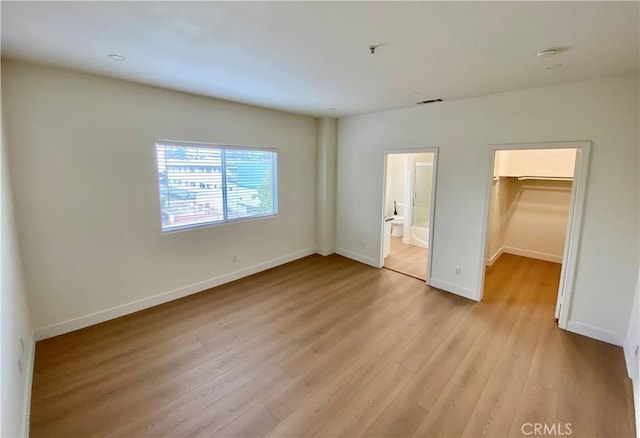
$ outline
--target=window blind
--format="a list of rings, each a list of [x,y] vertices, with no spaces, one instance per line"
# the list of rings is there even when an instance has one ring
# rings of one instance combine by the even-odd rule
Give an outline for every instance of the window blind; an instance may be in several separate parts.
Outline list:
[[[162,231],[167,231],[206,225],[247,218],[273,215],[277,214],[277,152],[266,149],[242,148],[238,147],[159,141],[156,146]]]

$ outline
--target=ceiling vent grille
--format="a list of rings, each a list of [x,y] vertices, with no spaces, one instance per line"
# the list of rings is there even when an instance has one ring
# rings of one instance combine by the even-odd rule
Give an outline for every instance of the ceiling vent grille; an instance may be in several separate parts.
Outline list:
[[[418,105],[430,104],[431,103],[443,102],[443,99],[439,98],[435,99],[433,99],[421,101],[417,102]]]

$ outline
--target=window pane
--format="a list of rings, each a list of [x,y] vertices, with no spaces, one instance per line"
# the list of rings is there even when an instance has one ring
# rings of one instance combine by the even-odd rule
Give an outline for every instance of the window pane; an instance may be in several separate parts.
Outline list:
[[[224,220],[222,169],[221,149],[176,146],[176,147],[157,145],[158,169],[162,226],[163,230],[167,230],[197,224],[214,222]]]
[[[275,167],[275,153],[270,151],[224,149],[227,183],[226,187],[227,205],[227,218],[231,219],[271,214],[275,214],[275,198],[274,193],[275,181],[274,177]]]
[[[276,152],[264,150],[237,149],[230,147],[186,146],[164,142],[156,143],[162,227],[163,231],[242,218],[277,214],[277,157]]]

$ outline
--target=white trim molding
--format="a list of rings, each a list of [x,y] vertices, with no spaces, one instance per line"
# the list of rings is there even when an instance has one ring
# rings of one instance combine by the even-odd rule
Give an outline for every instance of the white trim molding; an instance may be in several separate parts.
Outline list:
[[[336,248],[335,253],[342,256],[359,262],[365,264],[378,268],[381,268],[377,261],[369,257],[359,254],[340,248]]]
[[[569,320],[567,324],[566,330],[575,333],[585,336],[611,344],[618,346],[622,346],[624,343],[625,337],[617,333],[604,329],[599,328],[573,320]]]
[[[491,257],[486,260],[486,266],[492,266],[498,259],[502,254],[509,254],[531,258],[557,263],[562,263],[564,257],[557,255],[544,253],[523,249],[503,246],[497,251]]]
[[[35,336],[32,332],[31,340],[28,344],[27,361],[25,386],[24,391],[25,396],[24,399],[22,425],[22,436],[27,438],[30,434],[30,417],[31,399],[34,368],[35,356]]]
[[[444,291],[450,292],[463,297],[474,301],[478,301],[476,292],[471,290],[449,282],[432,278],[429,282],[429,285],[435,288],[440,289]]]
[[[316,248],[315,253],[320,255],[323,256],[327,256],[335,253],[335,249],[331,248]]]
[[[299,251],[233,272],[195,283],[156,295],[101,311],[48,326],[36,329],[34,335],[36,341],[66,333],[116,318],[194,294],[277,266],[311,255],[316,252],[316,248],[310,248]]]
[[[623,346],[623,351],[625,358],[625,362],[627,369],[628,376],[633,380],[640,378],[640,375],[637,376],[635,367],[637,363],[636,358],[636,353],[635,351],[638,339],[633,339],[629,336],[627,336],[624,341]]]
[[[505,248],[501,247],[486,261],[486,266],[492,266],[504,252],[504,249]]]
[[[552,262],[557,263],[562,263],[563,257],[561,256],[539,252],[524,249],[509,247],[504,247],[500,250],[505,253],[515,255],[531,258]]]

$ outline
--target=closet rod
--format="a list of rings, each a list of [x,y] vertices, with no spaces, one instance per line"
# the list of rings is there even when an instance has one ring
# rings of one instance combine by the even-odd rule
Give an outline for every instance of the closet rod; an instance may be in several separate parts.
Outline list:
[[[518,187],[521,190],[528,190],[543,191],[564,192],[571,192],[573,188],[569,187],[554,187],[538,186],[534,186],[522,185]]]
[[[517,176],[518,180],[540,180],[561,181],[573,181],[573,177],[549,177],[529,176]]]

